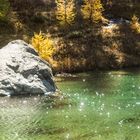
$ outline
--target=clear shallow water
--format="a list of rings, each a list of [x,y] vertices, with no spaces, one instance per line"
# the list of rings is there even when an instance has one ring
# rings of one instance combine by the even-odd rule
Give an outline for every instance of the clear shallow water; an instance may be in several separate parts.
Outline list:
[[[75,140],[140,140],[140,70],[133,70],[131,71],[118,71],[106,72],[86,73],[76,74],[77,77],[65,78],[61,82],[57,82],[57,85],[64,95],[63,97],[55,99],[37,96],[38,97],[30,97],[10,98],[8,97],[0,98],[0,140],[68,140],[66,139]]]

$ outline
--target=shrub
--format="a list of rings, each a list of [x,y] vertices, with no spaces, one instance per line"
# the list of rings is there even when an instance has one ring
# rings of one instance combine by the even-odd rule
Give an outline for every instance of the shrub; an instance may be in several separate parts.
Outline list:
[[[39,34],[35,33],[34,36],[33,38],[32,36],[32,42],[31,40],[32,45],[38,53],[40,56],[41,57],[44,59],[49,61],[52,57],[55,51],[55,49],[53,45],[53,41],[48,37],[41,32]]]

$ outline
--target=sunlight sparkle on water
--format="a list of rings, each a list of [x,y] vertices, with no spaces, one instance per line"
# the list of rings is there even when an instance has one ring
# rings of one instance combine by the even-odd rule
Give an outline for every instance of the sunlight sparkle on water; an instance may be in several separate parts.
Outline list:
[[[81,102],[78,110],[81,112],[83,109],[85,105],[85,103],[83,102]]]
[[[110,115],[110,112],[107,112],[107,116],[109,119]]]
[[[133,85],[131,86],[134,88],[137,86]]]
[[[81,80],[84,82],[87,80],[85,79]]]
[[[66,139],[69,139],[70,135],[69,132],[66,136]]]
[[[117,140],[124,139],[132,139],[139,140],[140,134],[140,114],[139,110],[140,104],[140,96],[139,92],[140,90],[140,86],[139,81],[140,77],[136,76],[132,79],[132,75],[119,75],[116,73],[109,73],[111,74],[99,75],[94,74],[89,76],[89,81],[87,77],[82,77],[81,80],[77,79],[72,80],[71,78],[67,82],[63,81],[58,83],[58,86],[61,90],[64,95],[56,99],[47,99],[41,96],[41,97],[34,96],[29,98],[5,98],[0,101],[1,108],[0,112],[0,131],[1,132],[0,140],[5,136],[9,137],[8,136],[6,131],[10,130],[9,132],[13,137],[13,139],[20,139],[20,137],[23,133],[23,140],[28,139],[32,140],[41,138],[42,140],[46,140],[46,136],[50,139],[63,139],[67,140],[71,139],[80,140],[90,139],[103,140],[111,140],[115,136]]]
[[[24,99],[23,104],[26,104],[27,102],[27,100],[25,100]]]
[[[85,118],[88,116],[86,115],[82,116]]]
[[[120,120],[118,124],[122,127],[123,123],[123,120],[121,120],[121,122]]]
[[[118,107],[119,110],[121,110],[121,107]]]
[[[84,106],[84,102],[81,102],[80,105],[81,107]]]
[[[140,105],[140,102],[136,102],[136,105]]]
[[[131,105],[129,104],[127,104],[126,107],[127,108],[131,107]]]
[[[70,109],[72,106],[71,104],[68,105]]]
[[[96,92],[96,95],[99,96],[99,94],[100,93]]]
[[[101,116],[104,114],[101,112],[98,114]]]

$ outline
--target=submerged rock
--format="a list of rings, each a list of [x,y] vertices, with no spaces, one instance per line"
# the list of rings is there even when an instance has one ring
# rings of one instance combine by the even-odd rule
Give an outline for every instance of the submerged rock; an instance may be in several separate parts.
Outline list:
[[[56,87],[53,81],[52,76],[53,78],[51,69],[49,65],[46,61],[41,60],[40,58],[34,50],[31,45],[28,44],[21,40],[16,40],[11,42],[6,46],[1,49],[0,50],[0,95],[20,95],[24,94],[28,95],[33,94],[39,94],[54,93],[56,89]]]

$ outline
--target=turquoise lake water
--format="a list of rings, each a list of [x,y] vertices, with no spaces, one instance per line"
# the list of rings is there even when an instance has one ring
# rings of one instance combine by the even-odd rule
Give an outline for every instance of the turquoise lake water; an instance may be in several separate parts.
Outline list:
[[[115,71],[99,72],[79,73],[72,77],[61,77],[61,81],[56,83],[59,89],[60,89],[64,96],[55,98],[50,98],[42,96],[26,97],[4,97],[0,98],[0,140],[140,140],[140,69],[135,70],[129,70]]]

